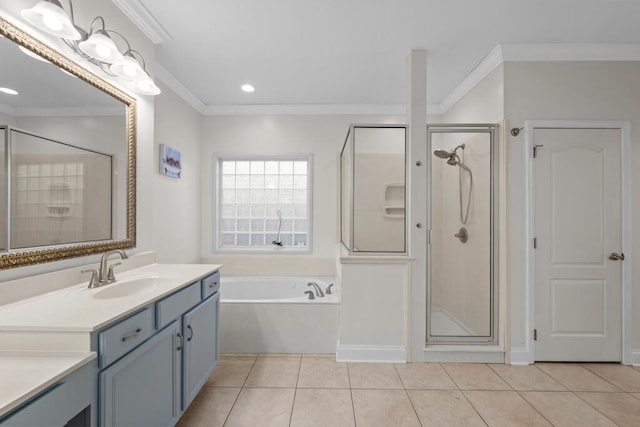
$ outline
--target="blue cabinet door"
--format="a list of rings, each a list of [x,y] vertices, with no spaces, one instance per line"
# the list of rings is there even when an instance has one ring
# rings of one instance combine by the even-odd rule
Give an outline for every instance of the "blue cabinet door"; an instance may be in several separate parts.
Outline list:
[[[219,357],[218,332],[219,300],[219,293],[216,293],[183,316],[183,331],[185,339],[184,356],[184,371],[183,410],[185,410],[202,387],[215,367]]]
[[[127,427],[135,426],[140,427],[147,426],[151,427],[172,426],[176,423],[180,415],[181,371],[182,338],[180,332],[180,323],[176,321],[131,353],[105,370],[100,375],[100,425],[104,427],[118,426]]]

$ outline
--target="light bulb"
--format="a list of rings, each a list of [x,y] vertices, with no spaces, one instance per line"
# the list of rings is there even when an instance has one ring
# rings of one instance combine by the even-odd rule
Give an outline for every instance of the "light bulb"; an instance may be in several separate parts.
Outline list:
[[[43,14],[42,19],[43,24],[47,26],[50,30],[55,31],[57,32],[62,30],[64,26],[64,23],[59,19],[56,16],[44,15]]]
[[[129,64],[127,64],[123,66],[122,71],[125,75],[132,78],[135,77],[136,73],[136,67],[133,66]]]
[[[243,92],[251,93],[255,91],[255,87],[250,84],[244,84],[241,86],[241,90],[245,91]]]
[[[97,55],[98,55],[102,58],[107,59],[110,57],[112,52],[109,48],[102,45],[96,45],[95,47],[95,51]]]

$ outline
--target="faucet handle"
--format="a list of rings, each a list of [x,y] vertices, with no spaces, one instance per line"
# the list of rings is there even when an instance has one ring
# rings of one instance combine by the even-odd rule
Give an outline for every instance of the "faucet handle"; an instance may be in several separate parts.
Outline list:
[[[121,263],[114,263],[110,265],[108,271],[107,279],[109,282],[113,282],[117,279],[115,279],[114,271],[114,267],[121,265]]]
[[[329,295],[332,294],[331,286],[332,287],[335,285],[332,283],[328,286],[327,287],[325,291],[325,294]]]
[[[88,269],[80,271],[82,274],[91,273],[91,279],[90,277],[88,288],[92,288],[96,287],[99,283],[98,276],[98,271],[95,269]]]

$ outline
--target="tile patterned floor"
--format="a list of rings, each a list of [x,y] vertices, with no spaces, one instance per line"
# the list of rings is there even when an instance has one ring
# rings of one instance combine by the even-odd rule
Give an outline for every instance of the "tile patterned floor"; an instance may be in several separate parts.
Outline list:
[[[480,426],[640,426],[640,369],[616,364],[571,364],[543,363],[527,366],[492,364],[425,363],[389,364],[336,363],[333,355],[311,354],[268,355],[264,354],[227,355],[223,355],[215,371],[180,421],[177,427],[261,427],[282,426],[301,427]]]

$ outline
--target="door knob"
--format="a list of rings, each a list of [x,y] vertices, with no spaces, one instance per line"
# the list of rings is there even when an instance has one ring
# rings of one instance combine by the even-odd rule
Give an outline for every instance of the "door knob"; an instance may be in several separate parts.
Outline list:
[[[625,258],[624,254],[623,253],[619,254],[615,252],[613,252],[609,257],[610,260],[624,260]]]

